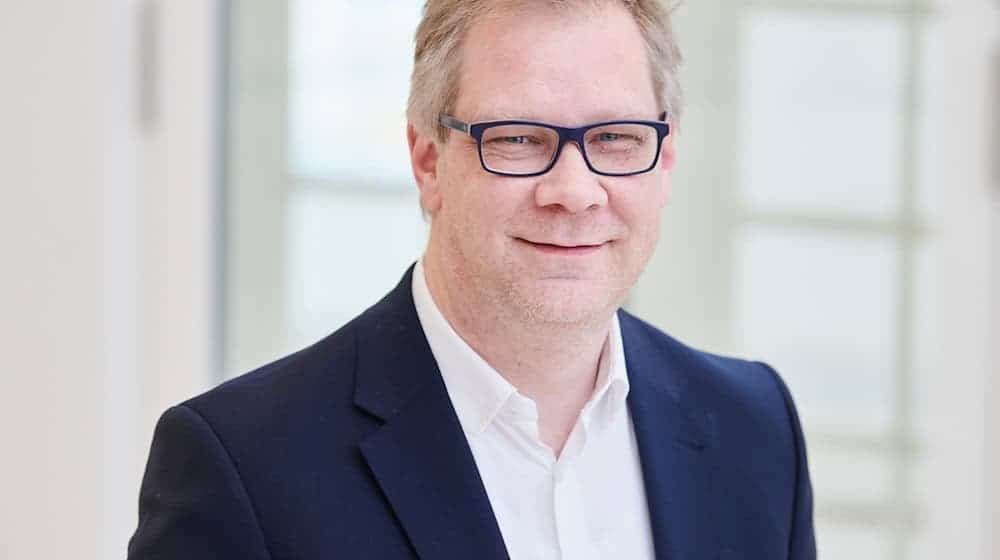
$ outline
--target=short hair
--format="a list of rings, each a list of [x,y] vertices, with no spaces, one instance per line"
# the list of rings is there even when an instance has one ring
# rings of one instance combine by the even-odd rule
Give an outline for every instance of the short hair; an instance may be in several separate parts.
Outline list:
[[[584,4],[599,5],[616,2],[625,7],[633,17],[641,32],[646,46],[656,100],[671,122],[678,122],[682,108],[682,94],[678,77],[681,55],[672,28],[671,17],[674,7],[667,8],[658,0],[427,0],[415,37],[414,63],[407,112],[408,120],[423,134],[433,134],[441,143],[447,138],[446,131],[438,125],[438,114],[451,112],[458,97],[462,58],[461,49],[464,38],[473,24],[487,16],[505,9],[511,10],[531,4],[533,9],[543,2],[551,8],[573,8]]]

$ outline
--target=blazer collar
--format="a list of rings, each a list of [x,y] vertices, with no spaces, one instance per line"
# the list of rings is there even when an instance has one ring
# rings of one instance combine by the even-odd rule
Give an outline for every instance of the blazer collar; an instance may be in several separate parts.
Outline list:
[[[383,425],[361,442],[361,451],[420,558],[509,558],[473,457],[416,314],[411,291],[412,265],[395,289],[358,319],[355,405],[384,421]],[[622,310],[619,315],[630,389],[627,399],[638,443],[657,559],[683,560],[701,558],[718,547],[716,525],[721,497],[713,483],[717,469],[713,417],[698,406],[697,385],[689,381],[690,372],[699,370],[690,351]]]
[[[395,289],[360,317],[357,342],[355,405],[383,420],[384,424],[361,442],[361,451],[420,558],[468,558],[507,559],[505,546],[473,457],[416,314],[411,293],[412,265]]]
[[[688,377],[701,368],[691,362],[693,352],[622,310],[619,315],[624,343],[627,367],[632,389],[628,398],[640,456],[657,559],[687,560],[711,557],[720,544],[716,534],[720,498],[715,482],[717,465],[712,417],[698,405],[697,387]]]

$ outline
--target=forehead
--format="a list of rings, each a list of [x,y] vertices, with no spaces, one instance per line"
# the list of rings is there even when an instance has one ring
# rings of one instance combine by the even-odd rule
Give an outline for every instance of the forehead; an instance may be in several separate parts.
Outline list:
[[[474,23],[464,39],[458,95],[454,112],[466,119],[475,121],[508,118],[522,118],[567,124],[575,124],[615,118],[654,118],[658,114],[645,44],[638,26],[625,8],[615,3],[605,3],[602,7],[575,12],[549,9],[526,10],[492,15]]]

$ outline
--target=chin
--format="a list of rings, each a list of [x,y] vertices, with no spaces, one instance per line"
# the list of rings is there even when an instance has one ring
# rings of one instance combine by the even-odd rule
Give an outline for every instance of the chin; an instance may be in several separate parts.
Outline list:
[[[609,290],[607,286],[597,286],[576,280],[544,280],[535,285],[516,287],[511,294],[516,301],[511,302],[521,313],[522,319],[529,323],[560,325],[582,325],[599,323],[608,320],[625,298],[617,296],[620,290]]]

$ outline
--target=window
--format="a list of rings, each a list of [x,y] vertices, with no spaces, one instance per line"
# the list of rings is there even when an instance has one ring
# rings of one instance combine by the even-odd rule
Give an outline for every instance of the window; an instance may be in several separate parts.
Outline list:
[[[815,489],[818,540],[822,557],[890,560],[920,557],[926,547],[924,519],[929,504],[921,486],[926,448],[919,412],[927,398],[922,383],[933,359],[934,313],[934,188],[926,181],[929,143],[924,133],[936,117],[923,109],[935,83],[929,76],[933,22],[929,10],[906,2],[777,1],[729,2],[717,7],[686,4],[677,21],[687,56],[685,81],[690,109],[679,139],[679,168],[673,204],[664,221],[665,247],[633,298],[637,311],[691,342],[722,352],[766,360],[777,368],[793,391],[806,432]]]
[[[928,366],[916,343],[935,334],[917,331],[934,323],[916,321],[934,305],[926,291],[932,242],[931,217],[919,186],[923,86],[924,56],[928,13],[907,3],[852,5],[791,3],[747,5],[741,24],[741,171],[734,282],[734,325],[748,354],[767,357],[782,371],[801,408],[811,452],[817,503],[817,522],[823,554],[828,558],[905,559],[915,556],[924,508],[915,480],[925,448],[915,412],[919,404],[920,369]]]

